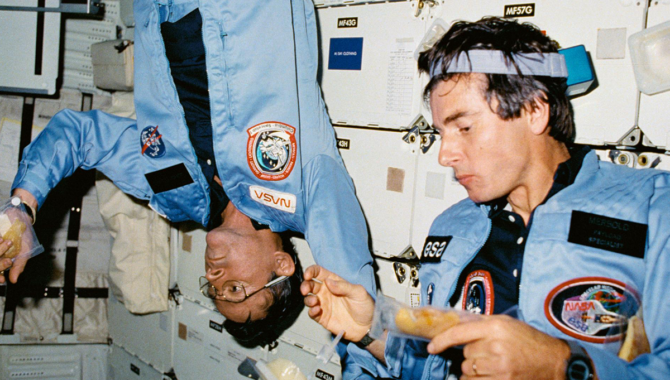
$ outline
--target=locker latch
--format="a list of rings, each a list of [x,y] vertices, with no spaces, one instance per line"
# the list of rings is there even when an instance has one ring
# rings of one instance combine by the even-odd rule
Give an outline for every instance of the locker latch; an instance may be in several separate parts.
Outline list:
[[[414,11],[414,17],[419,17],[423,10],[426,8],[435,6],[438,2],[434,0],[418,0]]]

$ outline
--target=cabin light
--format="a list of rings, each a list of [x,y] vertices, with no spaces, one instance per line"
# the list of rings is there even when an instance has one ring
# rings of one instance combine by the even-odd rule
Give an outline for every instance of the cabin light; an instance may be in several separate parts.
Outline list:
[[[634,72],[638,89],[643,93],[650,95],[666,91],[670,88],[670,20],[631,35],[628,40]]]

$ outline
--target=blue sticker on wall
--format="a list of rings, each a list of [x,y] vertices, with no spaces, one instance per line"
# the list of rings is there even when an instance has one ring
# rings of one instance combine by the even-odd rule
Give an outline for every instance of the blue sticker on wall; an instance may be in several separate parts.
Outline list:
[[[330,38],[330,47],[328,69],[331,70],[361,70],[362,60],[363,38]]]

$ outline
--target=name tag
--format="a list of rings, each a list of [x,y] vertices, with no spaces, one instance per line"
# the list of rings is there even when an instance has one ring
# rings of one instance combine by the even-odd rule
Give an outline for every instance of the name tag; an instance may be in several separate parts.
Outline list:
[[[147,180],[154,193],[157,194],[175,189],[184,186],[188,185],[194,182],[187,169],[183,163],[182,163],[156,171],[144,174]]]
[[[445,250],[453,236],[427,236],[421,255],[421,262],[439,262]]]
[[[293,194],[281,192],[253,185],[249,187],[250,195],[253,200],[267,206],[290,213],[295,213],[296,209],[296,196]]]
[[[573,211],[572,214],[568,242],[614,252],[638,258],[643,258],[645,253],[645,247],[648,225],[579,211]]]

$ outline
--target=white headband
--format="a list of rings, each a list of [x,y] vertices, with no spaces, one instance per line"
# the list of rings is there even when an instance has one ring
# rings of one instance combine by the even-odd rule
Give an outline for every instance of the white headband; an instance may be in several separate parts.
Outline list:
[[[448,63],[445,70],[443,70],[443,59],[438,59],[432,66],[430,72],[431,79],[437,75],[449,73],[480,73],[495,74],[518,75],[520,70],[520,74],[533,76],[568,77],[568,73],[565,61],[565,57],[559,53],[522,53],[512,54],[513,59],[518,67],[519,71],[513,64],[508,64],[503,51],[493,50],[471,50],[466,52],[462,52]]]

